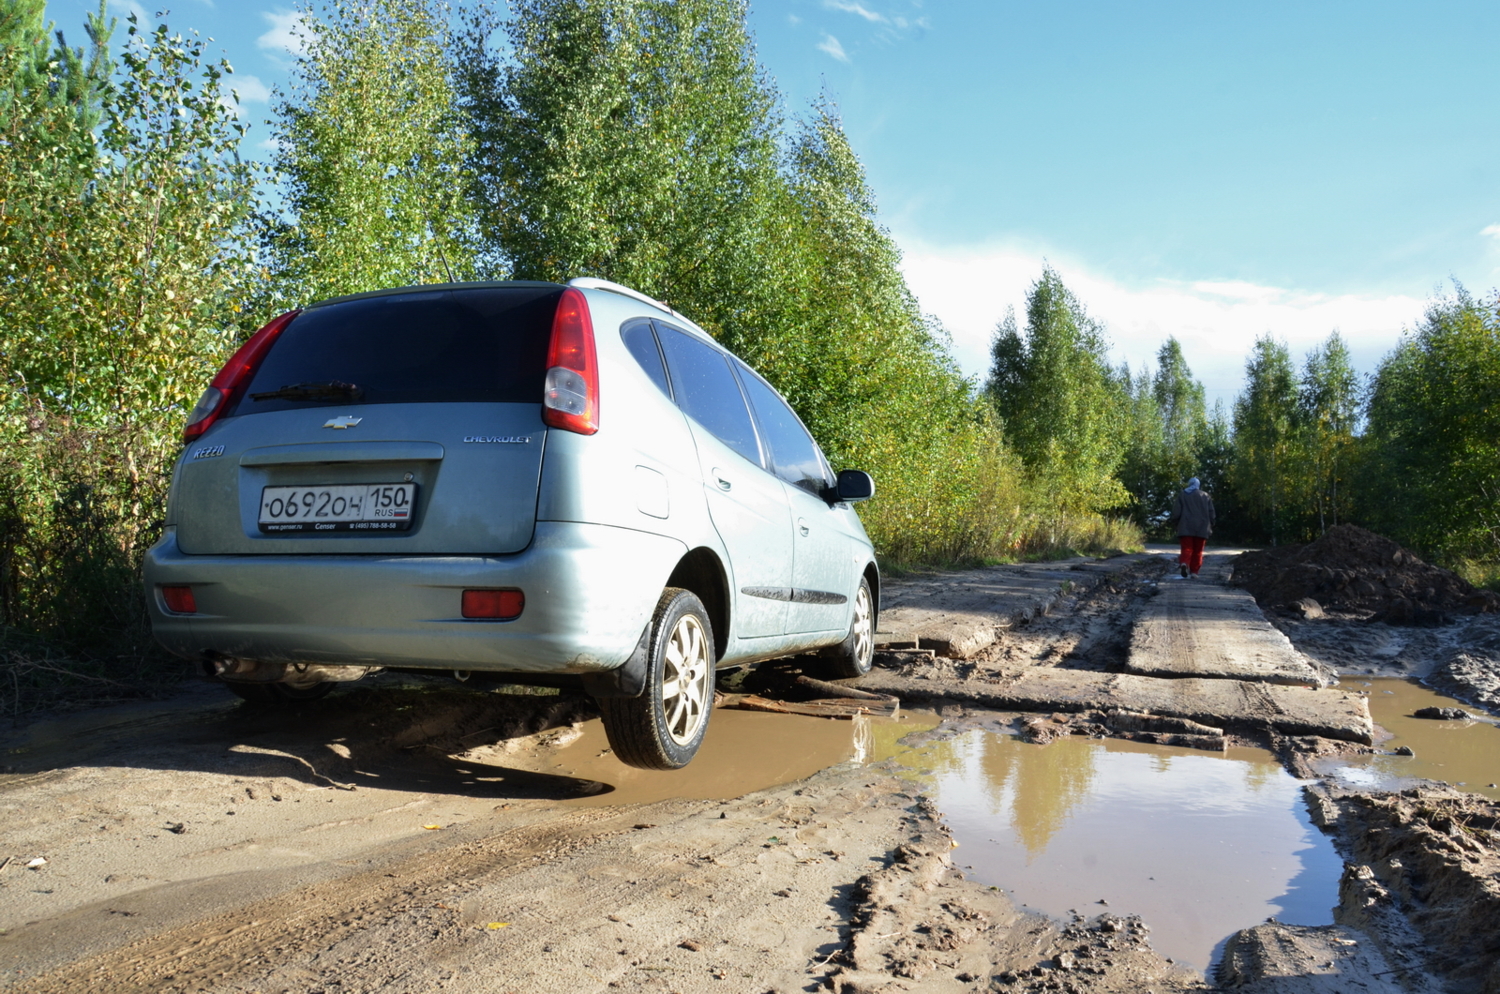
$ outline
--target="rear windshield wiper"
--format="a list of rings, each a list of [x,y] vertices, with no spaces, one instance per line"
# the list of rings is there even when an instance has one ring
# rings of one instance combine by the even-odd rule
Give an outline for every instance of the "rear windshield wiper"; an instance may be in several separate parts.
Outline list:
[[[359,400],[365,392],[357,385],[340,381],[332,381],[324,383],[303,383],[283,386],[274,391],[254,393],[250,395],[253,401],[276,399],[293,400]]]

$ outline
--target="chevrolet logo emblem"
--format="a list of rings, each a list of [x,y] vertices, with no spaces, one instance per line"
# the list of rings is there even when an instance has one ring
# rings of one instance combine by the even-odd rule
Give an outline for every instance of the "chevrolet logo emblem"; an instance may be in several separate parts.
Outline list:
[[[332,418],[325,422],[323,428],[344,429],[351,428],[359,424],[363,418],[347,416],[339,416],[341,417]]]

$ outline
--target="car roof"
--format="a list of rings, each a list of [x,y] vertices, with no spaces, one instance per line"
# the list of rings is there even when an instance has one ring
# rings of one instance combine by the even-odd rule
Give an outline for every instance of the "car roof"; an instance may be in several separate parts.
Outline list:
[[[444,290],[496,288],[518,288],[522,287],[563,289],[565,285],[546,281],[476,281],[472,282],[454,282],[430,284],[419,284],[381,289],[323,299],[307,305],[302,309],[307,310],[350,301],[396,295]]]

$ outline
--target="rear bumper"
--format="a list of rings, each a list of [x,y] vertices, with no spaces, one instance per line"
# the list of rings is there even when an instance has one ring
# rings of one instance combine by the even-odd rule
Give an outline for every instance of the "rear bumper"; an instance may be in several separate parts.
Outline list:
[[[216,655],[270,661],[531,673],[590,673],[617,668],[632,654],[670,573],[687,548],[677,540],[622,528],[563,522],[538,522],[533,542],[524,552],[506,556],[252,555],[186,555],[179,550],[173,528],[147,554],[143,568],[154,635],[171,653],[197,660]],[[505,622],[465,620],[459,615],[462,589],[513,586],[525,592],[525,609],[519,618]],[[198,612],[189,616],[168,611],[158,589],[163,585],[191,585]]]

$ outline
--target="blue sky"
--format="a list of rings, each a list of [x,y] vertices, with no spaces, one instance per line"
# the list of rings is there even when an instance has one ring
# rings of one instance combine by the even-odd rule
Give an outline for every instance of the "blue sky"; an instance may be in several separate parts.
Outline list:
[[[983,373],[989,334],[1009,304],[1019,309],[1045,258],[1109,328],[1117,358],[1139,366],[1173,333],[1212,397],[1233,398],[1245,355],[1256,334],[1275,333],[1300,353],[1339,328],[1367,371],[1415,319],[1438,287],[1454,276],[1484,296],[1500,283],[1500,78],[1493,68],[1500,4],[1346,2],[1225,4],[970,0],[757,0],[750,11],[761,60],[795,116],[824,88],[836,99],[923,306],[943,319],[965,371]],[[291,4],[248,0],[110,0],[117,13],[132,8],[217,38],[235,67],[248,118],[264,117],[269,89],[285,81]],[[89,0],[52,0],[48,14],[76,37]]]

